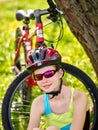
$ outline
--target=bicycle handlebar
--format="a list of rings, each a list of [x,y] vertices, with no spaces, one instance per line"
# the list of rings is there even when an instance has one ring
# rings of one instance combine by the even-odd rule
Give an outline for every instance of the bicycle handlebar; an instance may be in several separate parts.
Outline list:
[[[38,17],[42,15],[49,14],[49,13],[48,9],[40,10],[41,9],[33,10],[30,9],[25,12],[24,10],[18,10],[16,13],[16,18],[19,22],[20,21],[24,19],[28,19],[27,20],[31,19],[35,19],[33,18]]]
[[[54,23],[56,21],[57,17],[56,18],[57,14],[62,14],[62,11],[61,11],[57,9],[55,4],[54,4],[52,0],[47,0],[47,2],[49,6],[49,8],[47,9],[39,10],[41,9],[34,10],[30,9],[25,12],[24,10],[18,10],[16,13],[16,18],[19,22],[20,21],[24,19],[27,21],[31,20],[30,19],[34,20],[35,17],[37,20],[37,17],[40,22],[40,18],[42,15],[49,14],[50,14],[48,18],[52,20]]]

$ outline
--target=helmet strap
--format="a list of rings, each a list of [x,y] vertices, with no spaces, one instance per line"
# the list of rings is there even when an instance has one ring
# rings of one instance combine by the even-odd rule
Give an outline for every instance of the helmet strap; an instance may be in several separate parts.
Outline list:
[[[62,85],[62,78],[60,84],[58,91],[57,89],[57,91],[53,91],[45,94],[51,94],[52,96],[50,99],[54,98],[55,96],[59,96],[57,95],[61,93]]]

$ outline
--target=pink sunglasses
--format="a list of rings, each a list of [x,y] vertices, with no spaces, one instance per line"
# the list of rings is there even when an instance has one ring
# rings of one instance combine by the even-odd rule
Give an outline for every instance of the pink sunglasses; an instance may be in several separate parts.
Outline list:
[[[47,71],[42,74],[38,74],[34,75],[34,79],[37,81],[39,81],[43,79],[43,75],[45,78],[49,78],[55,75],[55,73],[59,70],[57,69],[55,70],[51,70]]]

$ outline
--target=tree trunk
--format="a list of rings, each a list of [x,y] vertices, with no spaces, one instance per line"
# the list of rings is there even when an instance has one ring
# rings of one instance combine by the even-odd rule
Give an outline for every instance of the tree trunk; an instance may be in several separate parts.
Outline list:
[[[59,9],[63,11],[64,15],[63,13],[65,19],[69,26],[71,30],[76,37],[79,41],[83,47],[87,54],[90,59],[96,73],[96,74],[98,78],[98,0],[66,0],[55,0],[57,5]]]

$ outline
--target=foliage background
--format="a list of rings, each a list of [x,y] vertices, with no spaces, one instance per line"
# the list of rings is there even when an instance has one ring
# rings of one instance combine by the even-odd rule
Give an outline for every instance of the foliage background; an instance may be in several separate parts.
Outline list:
[[[17,22],[15,18],[15,14],[18,9],[26,9],[24,10],[30,9],[34,9],[38,8],[42,9],[48,7],[46,0],[38,0],[34,1],[30,0],[1,0],[0,3],[0,115],[1,113],[2,100],[8,86],[11,82],[15,76],[12,74],[11,69],[12,64],[13,66],[14,50],[15,31],[15,30],[20,23]],[[77,40],[73,35],[70,30],[65,21],[64,19],[64,35],[60,43],[57,48],[62,55],[63,59],[63,61],[74,65],[86,72],[93,80],[97,85],[97,81],[96,76],[89,59],[84,51],[82,47]],[[54,36],[54,29],[51,34],[51,38],[55,37]],[[2,130],[1,121],[1,115],[0,118],[0,129]],[[49,28],[48,31],[50,31]]]

